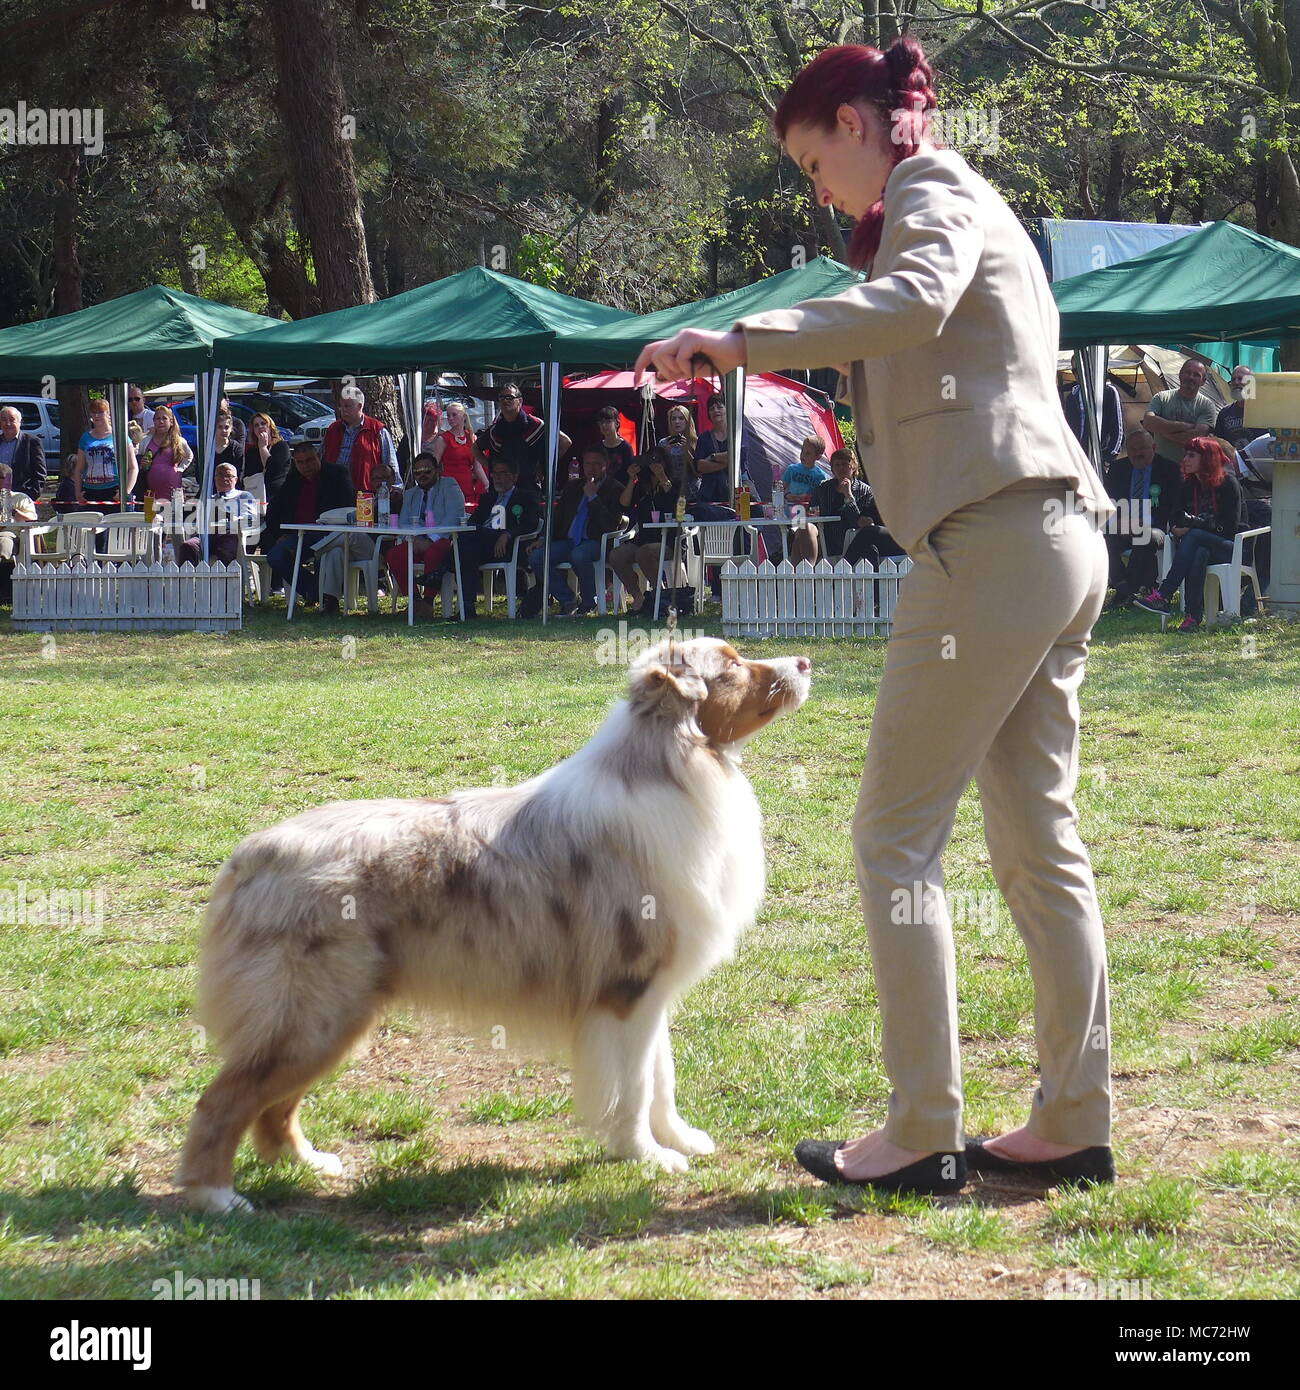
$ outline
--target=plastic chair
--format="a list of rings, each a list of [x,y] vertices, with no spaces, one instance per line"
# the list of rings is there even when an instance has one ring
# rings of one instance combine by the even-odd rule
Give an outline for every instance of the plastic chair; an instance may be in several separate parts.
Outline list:
[[[107,513],[100,519],[105,528],[106,543],[104,551],[99,553],[98,558],[103,562],[118,563],[151,559],[153,537],[161,535],[161,529],[157,522],[146,519],[143,514],[132,512]]]
[[[487,611],[491,611],[494,599],[495,572],[503,571],[506,585],[506,601],[508,618],[513,620],[516,616],[517,600],[517,581],[521,544],[540,537],[542,527],[538,526],[534,531],[516,536],[513,544],[510,548],[508,559],[493,560],[480,565],[479,570],[485,581],[485,596]]]
[[[367,599],[367,612],[373,614],[379,611],[378,584],[382,561],[380,539],[376,538],[374,551],[369,558],[355,557],[350,550],[345,578],[344,611],[348,611],[359,606],[358,597],[358,579],[364,581]]]
[[[607,600],[609,596],[605,577],[609,564],[609,548],[630,537],[634,533],[628,528],[602,533],[599,557],[596,562],[596,582],[597,610],[600,616],[605,616],[609,610]],[[624,591],[617,574],[613,572],[613,608],[615,613],[621,612],[624,605]],[[554,569],[574,572],[571,562],[566,561],[553,566]]]
[[[753,525],[739,520],[690,523],[688,533],[694,542],[687,550],[688,583],[694,587],[698,596],[706,589],[706,567],[711,564],[720,564],[737,557],[734,548],[736,531],[743,528],[750,535],[751,557],[756,557],[757,528]]]
[[[1238,533],[1233,540],[1233,553],[1230,561],[1207,566],[1205,577],[1205,612],[1216,614],[1215,621],[1229,622],[1241,619],[1241,584],[1243,576],[1248,578],[1252,586],[1258,610],[1262,611],[1263,597],[1254,563],[1254,547],[1251,551],[1252,564],[1246,565],[1243,560],[1243,549],[1245,540],[1270,533],[1272,526],[1254,528]],[[1221,608],[1222,618],[1217,617]]]

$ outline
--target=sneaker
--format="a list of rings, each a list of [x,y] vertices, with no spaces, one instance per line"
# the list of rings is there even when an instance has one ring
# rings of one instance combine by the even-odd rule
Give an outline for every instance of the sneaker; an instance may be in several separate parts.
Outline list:
[[[1185,634],[1193,633],[1199,630],[1202,624],[1201,620],[1188,615],[1174,630],[1176,633]]]
[[[1147,594],[1134,598],[1134,605],[1146,611],[1159,615],[1168,615],[1171,611],[1170,604],[1158,588],[1153,588]]]

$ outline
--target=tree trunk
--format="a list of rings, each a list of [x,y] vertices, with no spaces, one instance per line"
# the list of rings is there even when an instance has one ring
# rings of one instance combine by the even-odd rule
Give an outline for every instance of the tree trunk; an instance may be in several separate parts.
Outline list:
[[[69,145],[63,149],[56,187],[54,218],[54,254],[55,266],[54,311],[55,316],[75,312],[84,307],[82,274],[77,235],[82,158],[79,146]],[[87,427],[89,414],[88,392],[84,386],[59,381],[55,383],[60,414],[60,460],[71,452]]]

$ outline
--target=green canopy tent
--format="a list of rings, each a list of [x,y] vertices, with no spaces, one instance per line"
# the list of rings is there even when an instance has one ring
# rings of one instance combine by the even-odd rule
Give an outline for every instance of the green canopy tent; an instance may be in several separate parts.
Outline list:
[[[194,376],[203,499],[210,495],[216,414],[221,395],[222,371],[213,368],[213,342],[230,334],[248,335],[275,328],[276,320],[157,285],[65,315],[0,330],[0,378],[37,379],[46,382],[108,382],[117,458],[126,456],[126,383],[131,380]],[[124,471],[120,476],[123,508],[127,505]],[[204,530],[205,558],[209,537]]]
[[[1055,282],[1051,287],[1062,319],[1060,346],[1077,349],[1077,372],[1089,427],[1089,453],[1100,469],[1100,416],[1105,357],[1110,343],[1208,344],[1300,334],[1300,250],[1230,222],[1217,222],[1128,261]]]
[[[559,337],[556,350],[566,362],[631,367],[647,343],[669,337],[686,327],[727,332],[738,318],[775,309],[789,308],[808,300],[836,295],[860,283],[864,276],[830,257],[820,256],[805,265],[771,275],[752,284],[705,299],[665,309],[602,328]],[[740,436],[744,410],[745,371],[742,367],[728,374],[723,386],[727,404],[729,468],[733,491],[739,483]],[[654,389],[648,380],[641,386],[646,410],[650,410]]]
[[[213,358],[223,366],[258,374],[294,373],[327,377],[397,373],[401,386],[403,414],[412,441],[419,439],[425,375],[428,365],[510,370],[540,365],[547,434],[546,527],[547,553],[543,581],[549,580],[549,542],[559,428],[560,380],[556,343],[561,335],[602,328],[632,317],[625,311],[568,296],[478,265],[393,297],[277,326],[268,332],[228,338],[217,344]]]

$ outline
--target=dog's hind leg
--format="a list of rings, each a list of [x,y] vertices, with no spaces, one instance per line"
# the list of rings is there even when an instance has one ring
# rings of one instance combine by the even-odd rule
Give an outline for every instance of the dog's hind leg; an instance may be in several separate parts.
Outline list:
[[[233,1191],[233,1163],[240,1139],[256,1120],[255,1138],[262,1157],[277,1157],[287,1144],[295,1157],[324,1172],[342,1172],[337,1156],[317,1153],[302,1134],[297,1118],[298,1105],[309,1087],[345,1059],[359,1038],[365,1034],[380,1009],[379,999],[338,1027],[309,1052],[303,1052],[259,1065],[244,1060],[229,1062],[199,1100],[176,1178],[191,1206],[217,1213],[252,1210],[248,1202]]]
[[[686,1124],[677,1111],[675,1093],[675,1071],[667,1015],[661,1017],[654,1061],[653,1096],[650,1112],[650,1124],[655,1140],[665,1147],[689,1156],[714,1153],[716,1146],[707,1133]]]
[[[598,1006],[582,1019],[574,1034],[573,1067],[575,1109],[602,1135],[613,1158],[649,1160],[669,1172],[683,1172],[690,1166],[684,1154],[657,1141],[650,1118],[659,1030],[664,1018],[664,1000],[644,997],[629,1008],[615,1000],[616,1007]]]
[[[255,1123],[253,1137],[255,1148],[260,1158],[270,1163],[287,1154],[295,1161],[329,1176],[340,1176],[343,1171],[342,1162],[336,1154],[316,1150],[302,1132],[299,1117],[299,1110],[306,1091],[301,1091],[292,1097],[277,1102],[263,1111]]]

